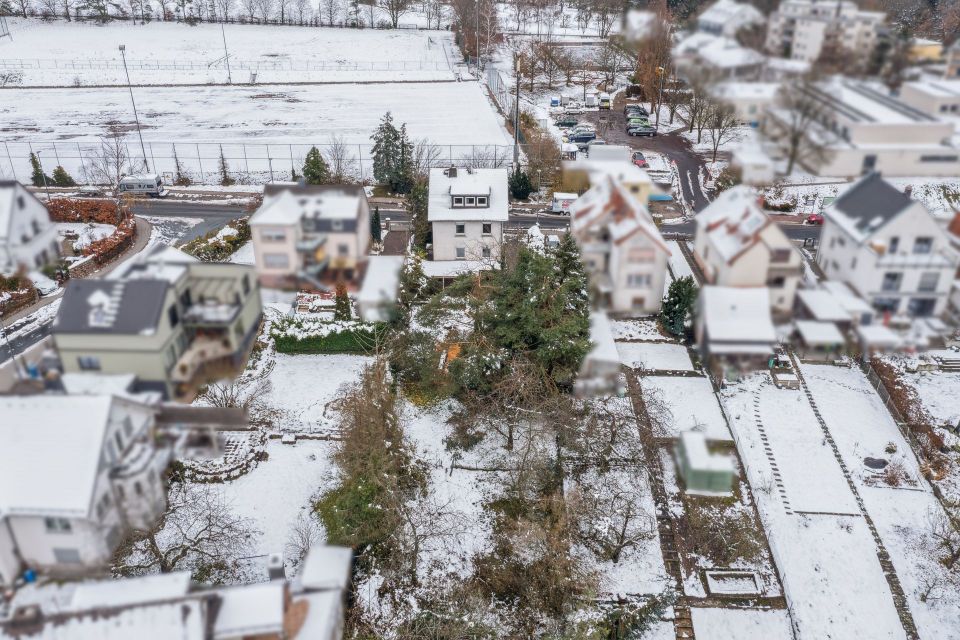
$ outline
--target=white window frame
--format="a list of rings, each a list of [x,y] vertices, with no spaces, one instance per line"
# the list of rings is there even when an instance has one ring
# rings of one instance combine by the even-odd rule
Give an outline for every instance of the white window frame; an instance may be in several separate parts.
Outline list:
[[[288,269],[290,266],[289,256],[284,253],[265,253],[263,255],[265,268],[274,269]],[[282,257],[282,265],[277,259]]]
[[[466,227],[465,223],[455,223],[455,236],[462,236],[466,235],[466,230],[465,232]]]
[[[455,254],[456,258],[461,259],[465,259],[466,257],[465,252],[466,250],[464,246],[457,246],[455,249]]]
[[[481,206],[484,207],[488,206],[488,198],[485,196],[479,196],[476,200],[477,206]]]
[[[464,200],[462,196],[454,196],[452,199],[452,206],[455,207],[460,207],[464,206]]]
[[[464,198],[464,205],[468,207],[472,207],[476,206],[476,201],[475,197],[472,196],[468,196]]]

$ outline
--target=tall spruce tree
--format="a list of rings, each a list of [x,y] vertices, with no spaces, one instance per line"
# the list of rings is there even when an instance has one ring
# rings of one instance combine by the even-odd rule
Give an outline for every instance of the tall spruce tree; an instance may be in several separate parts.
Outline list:
[[[52,179],[54,184],[59,187],[72,187],[76,186],[76,182],[62,166],[58,165],[54,170],[52,174]]]
[[[408,136],[405,123],[401,125],[399,133],[396,165],[394,169],[393,174],[389,182],[391,190],[395,193],[408,193],[414,185],[414,178],[413,145]]]
[[[589,290],[588,277],[581,256],[580,249],[572,235],[568,231],[562,238],[554,253],[557,282],[559,287],[565,287],[568,297],[568,306],[571,312],[582,315],[589,313]]]
[[[682,336],[685,331],[686,320],[692,314],[698,293],[698,288],[691,276],[684,276],[672,282],[661,306],[660,319],[664,328],[673,335]]]
[[[372,216],[371,215],[370,224],[371,238],[373,242],[379,244],[382,240],[381,220],[378,206],[375,206],[375,209]]]
[[[47,184],[52,184],[53,180],[50,176],[46,176],[43,171],[39,159],[32,151],[29,155],[29,159],[31,166],[31,181],[33,186],[38,187],[43,187]]]
[[[313,146],[308,152],[305,158],[303,169],[303,176],[307,184],[314,185],[328,184],[330,181],[330,174],[328,165],[317,147]]]
[[[230,175],[228,166],[221,144],[220,146],[219,171],[221,178],[220,184],[223,186],[232,186],[236,181]]]
[[[373,159],[373,174],[376,181],[381,184],[391,185],[396,175],[400,156],[400,133],[393,123],[392,114],[388,111],[383,117],[379,126],[371,137],[374,143],[371,151]]]

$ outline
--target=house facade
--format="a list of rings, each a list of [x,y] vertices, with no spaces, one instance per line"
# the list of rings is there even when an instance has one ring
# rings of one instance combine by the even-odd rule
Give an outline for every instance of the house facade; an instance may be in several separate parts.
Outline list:
[[[52,328],[64,372],[98,372],[106,374],[133,374],[137,376],[137,390],[159,391],[166,398],[190,399],[193,391],[210,377],[234,374],[245,360],[259,327],[262,311],[259,287],[252,267],[225,263],[203,263],[173,248],[160,245],[114,271],[107,279],[69,281]]]
[[[771,308],[777,315],[786,315],[791,311],[803,271],[802,257],[782,231],[758,205],[756,193],[747,186],[736,186],[723,192],[696,216],[696,232],[694,246],[694,257],[708,284],[724,287],[769,287]]]
[[[826,210],[817,261],[828,278],[844,282],[878,311],[888,315],[939,316],[946,310],[949,293],[958,266],[958,253],[951,247],[947,233],[925,207],[891,185],[874,173],[863,178],[845,192]]]
[[[17,181],[0,181],[0,274],[11,274],[22,268],[28,271],[37,270],[59,258],[60,250],[55,224],[51,221],[45,205]]]
[[[363,186],[339,185],[266,185],[262,204],[250,219],[257,275],[265,286],[284,288],[309,288],[328,291],[338,281],[354,282],[359,280],[365,266],[371,240],[369,206]]]
[[[839,55],[869,57],[880,41],[886,16],[883,12],[865,11],[849,0],[785,0],[769,15],[766,48],[774,55],[815,63],[825,51],[834,51]]]
[[[73,396],[34,395],[0,397],[0,413],[5,417],[0,425],[0,584],[11,585],[24,567],[38,569],[57,575],[70,575],[105,566],[125,533],[131,528],[151,527],[167,507],[163,474],[169,462],[169,451],[154,447],[155,410],[150,406],[130,399],[107,395]]]
[[[494,261],[499,257],[503,239],[503,225],[508,219],[508,169],[471,169],[451,167],[430,170],[429,187],[428,220],[432,229],[434,261],[465,260]]]
[[[593,186],[570,206],[571,232],[580,247],[583,261],[594,288],[607,310],[613,313],[647,315],[659,312],[667,274],[667,264],[670,252],[645,205],[630,193],[626,186],[607,176]]]

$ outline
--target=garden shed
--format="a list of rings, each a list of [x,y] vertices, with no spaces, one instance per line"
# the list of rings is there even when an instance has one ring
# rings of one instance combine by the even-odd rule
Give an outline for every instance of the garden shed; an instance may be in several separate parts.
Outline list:
[[[680,474],[686,484],[686,490],[690,493],[729,494],[732,490],[735,472],[733,461],[727,455],[712,453],[708,450],[706,436],[699,431],[684,431],[680,435],[676,453]]]

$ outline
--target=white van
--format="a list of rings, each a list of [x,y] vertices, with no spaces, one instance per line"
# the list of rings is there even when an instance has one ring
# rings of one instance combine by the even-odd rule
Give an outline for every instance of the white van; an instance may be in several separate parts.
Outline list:
[[[609,93],[604,92],[599,94],[598,101],[599,99],[598,108],[602,110],[607,108],[607,110],[611,109],[612,101]]]
[[[554,192],[552,202],[551,212],[569,215],[569,209],[571,204],[579,197],[576,193]]]
[[[592,93],[588,93],[585,98],[585,106],[588,108],[596,108],[598,104],[597,95]]]
[[[143,174],[139,175],[132,175],[121,178],[118,188],[119,193],[124,194],[147,195],[151,197],[162,197],[167,194],[167,190],[163,188],[162,178],[157,174]]]

